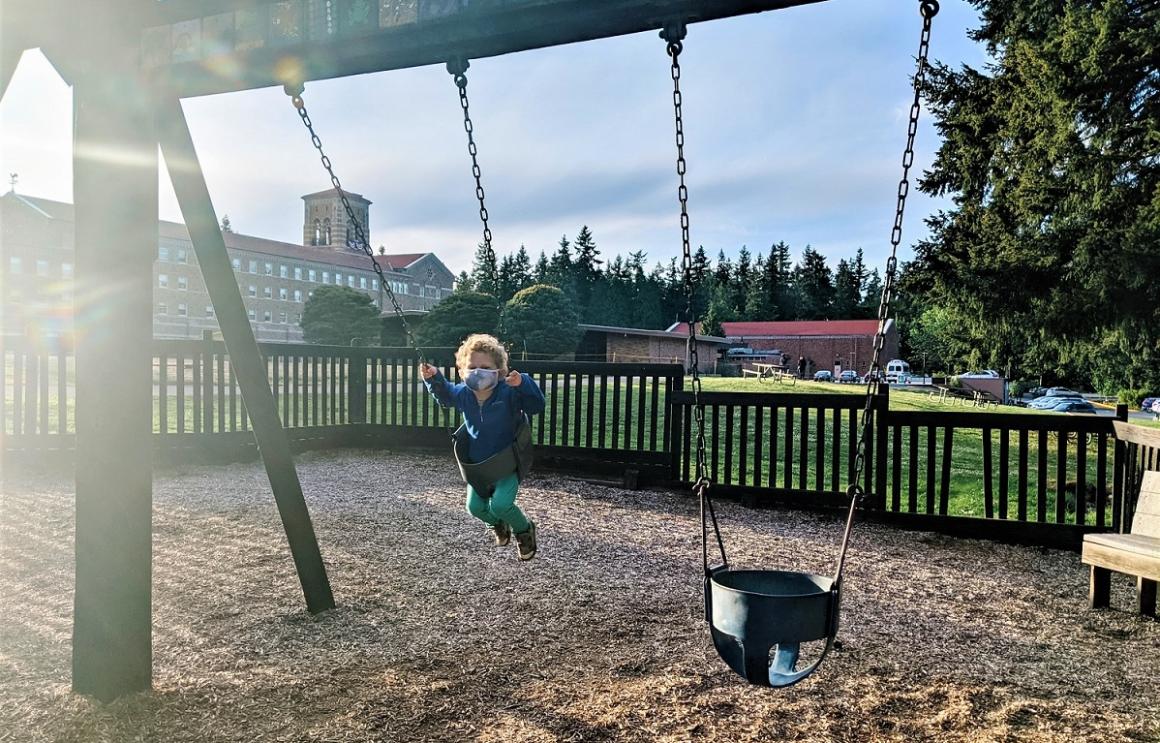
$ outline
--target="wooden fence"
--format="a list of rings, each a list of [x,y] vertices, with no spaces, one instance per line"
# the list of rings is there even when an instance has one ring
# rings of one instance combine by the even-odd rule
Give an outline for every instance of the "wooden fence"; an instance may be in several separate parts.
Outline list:
[[[1073,547],[1086,530],[1125,530],[1142,469],[1160,469],[1160,432],[1127,424],[1104,417],[992,413],[890,411],[888,389],[871,402],[874,415],[863,479],[869,513],[907,526]],[[532,421],[541,462],[553,466],[578,465],[590,472],[638,472],[648,481],[691,483],[694,451],[693,401],[679,365],[526,361],[512,364],[533,376],[547,397],[547,410]],[[708,471],[720,493],[819,507],[843,505],[854,468],[863,398],[855,395],[704,392]],[[330,347],[299,344],[261,344],[269,379],[282,420],[296,449],[342,446],[445,447],[457,420],[453,411],[440,408],[424,390],[413,353],[407,349]],[[152,348],[155,448],[161,459],[220,461],[257,456],[253,434],[226,349],[220,341],[155,341]],[[74,446],[75,362],[70,347],[4,339],[0,349],[0,427],[4,451],[64,451]],[[430,361],[452,374],[450,349],[435,350]]]

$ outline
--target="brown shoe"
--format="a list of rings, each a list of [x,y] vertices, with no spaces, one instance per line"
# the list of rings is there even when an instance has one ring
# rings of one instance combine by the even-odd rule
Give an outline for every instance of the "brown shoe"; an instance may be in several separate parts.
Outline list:
[[[491,528],[494,534],[495,542],[497,546],[505,546],[510,543],[511,535],[510,526],[506,523],[501,521],[498,524]]]
[[[519,560],[524,561],[531,560],[535,555],[537,550],[536,529],[534,522],[529,522],[529,529],[524,532],[515,534],[518,551]]]

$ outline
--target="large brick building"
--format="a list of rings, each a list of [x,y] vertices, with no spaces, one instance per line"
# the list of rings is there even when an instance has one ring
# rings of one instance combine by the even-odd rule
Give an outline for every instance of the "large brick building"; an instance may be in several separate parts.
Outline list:
[[[257,340],[295,342],[303,340],[299,322],[305,302],[316,286],[342,285],[367,293],[381,310],[392,311],[366,254],[346,246],[347,218],[334,190],[305,196],[303,246],[230,232],[223,233],[236,278]],[[84,287],[84,277],[74,277],[75,224],[72,204],[18,195],[14,191],[0,197],[0,333],[7,335],[59,335],[72,332],[73,291],[108,290],[112,288]],[[185,225],[161,220],[154,264],[154,336],[164,338],[200,338],[204,331],[219,329]],[[452,292],[453,273],[432,253],[377,255],[393,292],[404,310],[423,312]],[[370,201],[351,193],[357,217],[365,230]]]
[[[805,358],[808,370],[839,368],[853,369],[863,375],[868,371],[878,326],[878,320],[821,320],[810,321],[722,322],[723,333],[733,346],[748,347],[758,351],[777,351],[789,358],[789,366],[795,369],[799,359]],[[888,320],[882,360],[883,367],[890,360],[898,357],[899,343],[897,328],[893,320]],[[679,323],[670,327],[668,331],[687,332],[687,324]]]

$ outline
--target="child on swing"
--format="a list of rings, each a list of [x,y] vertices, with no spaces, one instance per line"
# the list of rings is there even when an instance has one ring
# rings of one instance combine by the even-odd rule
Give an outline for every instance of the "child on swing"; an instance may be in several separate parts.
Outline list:
[[[456,365],[463,384],[451,384],[436,367],[422,362],[420,371],[427,389],[442,406],[455,408],[462,413],[469,438],[468,455],[471,462],[482,462],[512,445],[515,432],[516,411],[529,415],[539,414],[546,408],[543,393],[529,375],[508,369],[508,355],[501,343],[492,335],[474,334],[465,339],[456,354]],[[520,561],[533,559],[537,549],[535,524],[515,505],[519,481],[517,473],[513,472],[496,483],[491,493],[481,493],[468,483],[466,510],[492,528],[497,546],[507,546],[514,532]]]

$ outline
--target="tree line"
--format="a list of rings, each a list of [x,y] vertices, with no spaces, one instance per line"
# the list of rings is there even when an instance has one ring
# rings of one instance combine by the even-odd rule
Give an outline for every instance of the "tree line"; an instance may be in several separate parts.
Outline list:
[[[571,303],[581,323],[648,329],[664,329],[674,322],[687,320],[687,297],[683,268],[676,258],[649,266],[643,250],[603,260],[590,227],[584,225],[571,241],[565,234],[550,256],[542,250],[534,264],[525,246],[498,260],[481,245],[477,251],[471,271],[462,272],[456,282],[456,292],[478,292],[505,302],[527,287],[542,284],[559,288]],[[800,320],[875,317],[882,281],[877,269],[867,270],[861,248],[851,260],[841,259],[833,270],[823,255],[807,245],[795,265],[789,245],[782,241],[755,255],[743,245],[733,260],[720,251],[714,264],[702,245],[694,253],[690,272],[694,288],[694,316],[704,319],[706,333],[721,335],[721,322],[740,320]]]

